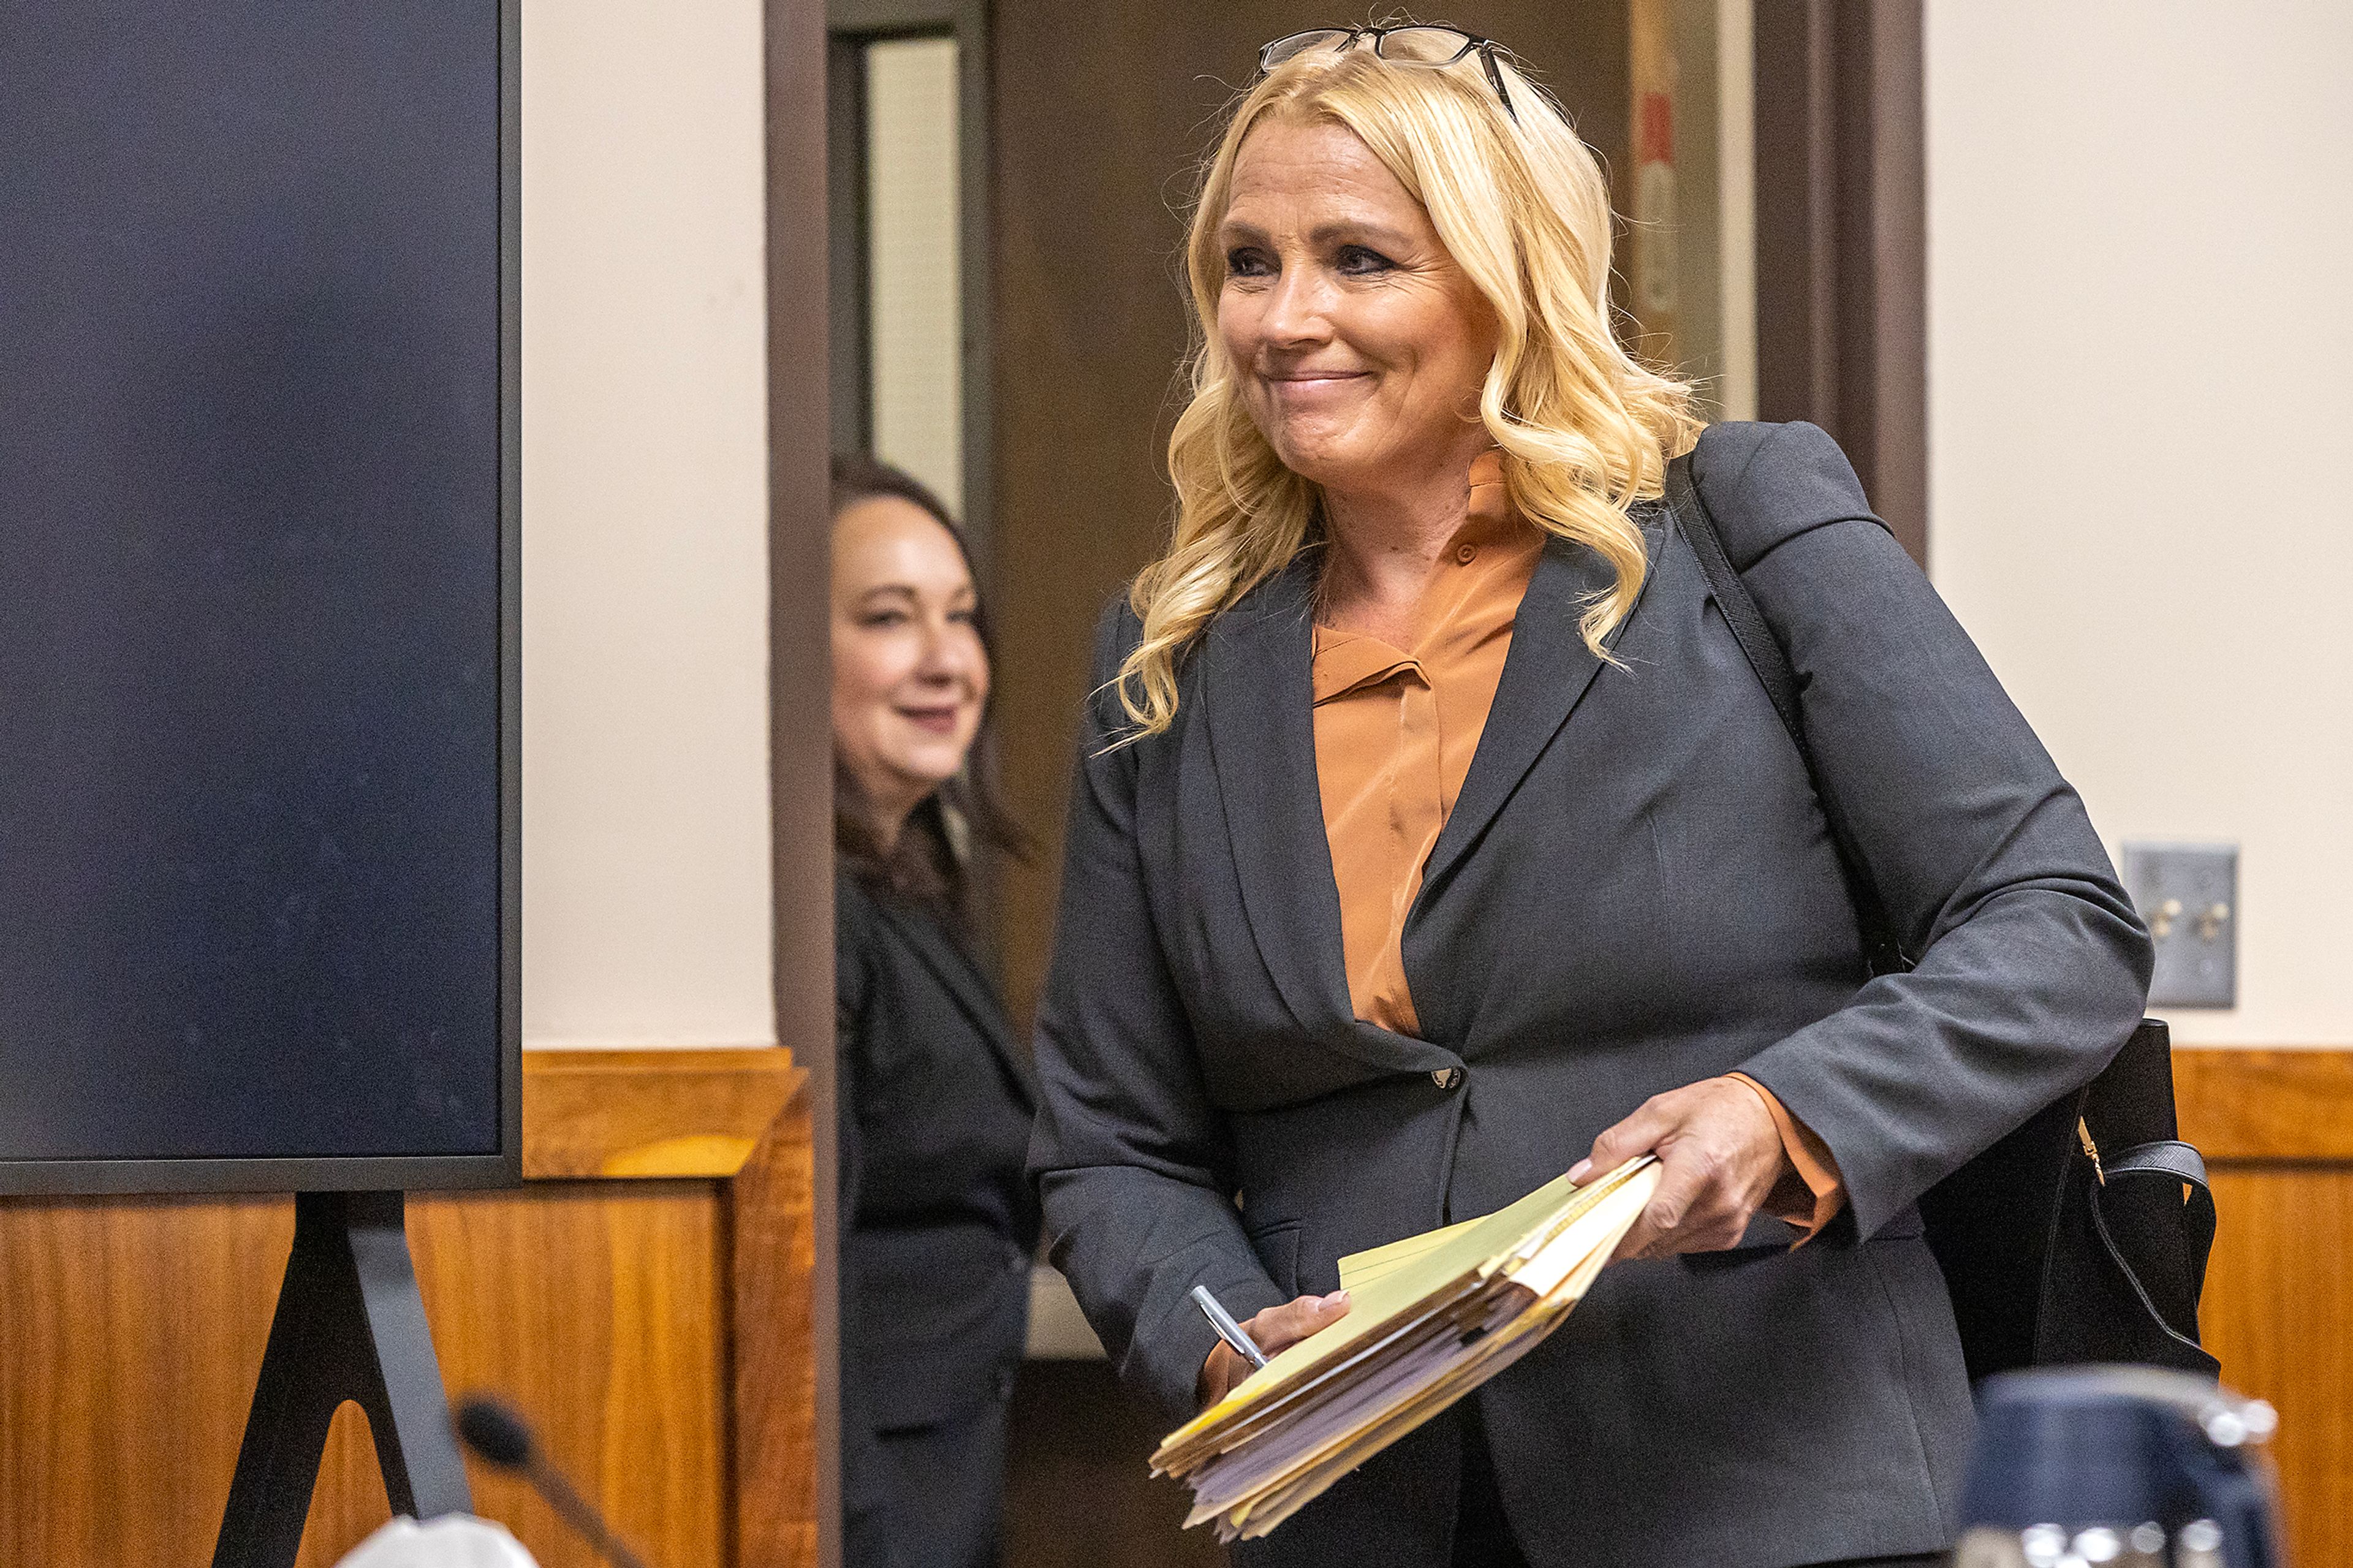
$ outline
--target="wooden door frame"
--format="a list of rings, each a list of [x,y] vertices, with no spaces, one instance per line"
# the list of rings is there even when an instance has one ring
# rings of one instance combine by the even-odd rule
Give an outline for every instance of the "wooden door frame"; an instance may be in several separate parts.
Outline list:
[[[1923,0],[1757,0],[1755,14],[1756,259],[1759,418],[1811,420],[1830,432],[1847,451],[1876,508],[1916,562],[1927,563],[1926,310]]]
[[[832,439],[837,451],[869,451],[871,447],[871,370],[868,335],[870,260],[864,246],[868,228],[865,153],[864,48],[874,42],[910,37],[951,37],[957,45],[961,439],[963,491],[961,523],[984,586],[989,582],[994,542],[992,322],[990,317],[989,99],[987,0],[827,0],[828,168],[832,264],[828,296],[831,325]]]
[[[809,309],[828,287],[826,10],[823,0],[764,0],[765,185],[765,313],[769,534],[769,721],[774,992],[777,1038],[811,1074],[812,1203],[809,1348],[815,1407],[813,1458],[818,1562],[839,1560],[838,1298],[836,1284],[832,755],[829,726],[808,720],[826,711],[829,684],[829,393],[828,312]],[[741,1335],[775,1332],[771,1324],[737,1323]]]

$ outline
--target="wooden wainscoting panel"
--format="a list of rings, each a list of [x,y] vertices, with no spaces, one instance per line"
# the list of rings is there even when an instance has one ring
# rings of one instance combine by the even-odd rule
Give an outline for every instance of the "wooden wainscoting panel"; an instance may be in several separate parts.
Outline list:
[[[2210,1173],[2221,1220],[2201,1312],[2201,1335],[2232,1387],[2269,1400],[2280,1413],[2280,1428],[2271,1450],[2279,1470],[2293,1563],[2316,1565],[2353,1563],[2353,1168],[2319,1166],[2267,1168],[2223,1164]]]
[[[10,1200],[0,1215],[0,1563],[87,1568],[203,1568],[211,1556],[294,1226],[291,1201],[268,1198]]]
[[[534,1127],[555,1139],[539,1168],[626,1169],[635,1180],[534,1181],[517,1190],[416,1194],[407,1205],[407,1232],[446,1387],[501,1393],[533,1422],[548,1452],[603,1508],[627,1539],[660,1568],[798,1568],[815,1563],[816,1515],[809,1277],[814,1240],[806,1078],[785,1051],[598,1053],[594,1062],[526,1065],[529,1093],[565,1085],[526,1118],[526,1165]],[[12,1198],[0,1202],[0,1566],[199,1568],[209,1563],[294,1228],[290,1198],[260,1196]],[[364,1418],[348,1406],[332,1426],[300,1562],[325,1568],[390,1515]],[[476,1510],[508,1524],[546,1568],[591,1568],[596,1557],[519,1481],[470,1467]],[[694,1148],[707,1165],[719,1139],[740,1142],[720,1173],[651,1180],[632,1150]]]
[[[0,1318],[8,1340],[0,1385],[0,1563],[198,1568],[209,1563],[293,1229],[287,1198],[133,1199],[13,1201],[0,1214]],[[710,1183],[631,1183],[418,1197],[410,1203],[407,1230],[446,1385],[500,1389],[533,1418],[553,1457],[603,1500],[619,1528],[660,1563],[716,1568],[724,1562],[725,1384],[721,1364],[725,1283],[721,1194]],[[325,1568],[390,1516],[364,1417],[348,1406],[332,1430],[301,1558],[303,1568]],[[510,1525],[546,1568],[588,1568],[596,1561],[522,1485],[471,1467],[476,1509]]]
[[[530,1050],[523,1053],[524,1174],[531,1180],[573,1177],[732,1177],[793,1095],[804,1075],[789,1050],[774,1047],[701,1049]]]
[[[816,1234],[810,1121],[805,1113],[781,1115],[733,1182],[733,1352],[736,1418],[734,1450],[738,1529],[736,1568],[812,1568],[818,1563],[820,1473],[815,1360],[812,1352]]]
[[[2209,1161],[2353,1161],[2353,1049],[2179,1047],[2174,1054],[2177,1100],[2183,1137],[2198,1145]]]
[[[2201,1338],[2221,1363],[2226,1384],[2274,1404],[2282,1419],[2271,1453],[2277,1465],[2293,1563],[2312,1565],[2353,1563],[2353,1050],[2180,1047],[2173,1054],[2181,1134],[2205,1153],[2220,1220],[2200,1314]]]
[[[438,1194],[412,1200],[409,1228],[421,1289],[435,1331],[444,1382],[453,1394],[483,1389],[505,1397],[532,1421],[552,1459],[600,1502],[615,1528],[653,1563],[719,1566],[726,1562],[725,1252],[722,1195],[707,1182],[538,1184],[522,1193]],[[469,1463],[477,1511],[507,1524],[546,1568],[592,1568],[596,1556],[522,1482]]]

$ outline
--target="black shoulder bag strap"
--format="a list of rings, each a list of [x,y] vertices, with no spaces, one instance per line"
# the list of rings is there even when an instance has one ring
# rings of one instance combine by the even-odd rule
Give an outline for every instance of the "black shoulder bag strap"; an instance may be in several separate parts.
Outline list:
[[[1835,796],[1826,788],[1803,728],[1800,685],[1780,643],[1733,565],[1692,476],[1688,454],[1668,465],[1664,495],[1672,519],[1692,548],[1723,616],[1803,761],[1828,825],[1833,847],[1856,910],[1861,938],[1873,975],[1909,972],[1916,959],[1903,949]],[[2117,1179],[2155,1176],[2179,1183],[2189,1194],[2181,1245],[2188,1276],[2190,1333],[2216,1219],[2201,1157],[2187,1143],[2165,1139],[2132,1146],[2100,1170],[2093,1154],[2094,1184],[2086,1191],[2090,1220],[2099,1243],[2153,1326],[2175,1349],[2122,1334],[2088,1359],[2149,1361],[2211,1373],[2211,1359],[2160,1310],[2109,1224],[2100,1193]],[[2008,1326],[1994,1321],[2014,1315],[2013,1305],[1978,1306],[1968,1296],[2000,1298],[2006,1287],[1982,1278],[1955,1284],[1955,1303],[1974,1373],[2041,1360],[2033,1321],[2047,1308],[2055,1271],[2048,1256],[2020,1279],[2029,1312]],[[1978,1197],[2027,1163],[2000,1144],[1975,1162],[1951,1181],[1957,1207],[1977,1209]],[[2081,1130],[2082,1092],[2033,1119],[2051,1121],[2063,1147],[2068,1130]],[[2058,1237],[2056,1210],[2040,1242],[2044,1253],[2067,1247]],[[2031,1124],[2017,1134],[2052,1141]]]
[[[1873,975],[1909,972],[1916,960],[1903,950],[1866,865],[1853,847],[1852,836],[1837,801],[1825,787],[1803,727],[1799,684],[1782,647],[1728,557],[1691,473],[1688,453],[1668,465],[1664,490],[1670,513],[1696,556],[1711,591],[1746,658],[1760,682],[1801,758],[1827,820],[1834,849],[1856,909],[1860,934]]]
[[[2184,1215],[2191,1247],[2187,1258],[2189,1301],[2194,1305],[2200,1298],[2218,1219],[2201,1154],[2193,1145],[2174,1139],[2144,1143],[2104,1162],[2099,1183],[2105,1188],[2126,1178],[2157,1177],[2163,1184],[2178,1184],[2189,1195]],[[2103,1207],[2095,1205],[2092,1212],[2104,1248],[2126,1276],[2143,1306],[2169,1336],[2197,1350],[2197,1341],[2186,1337],[2171,1327],[2171,1316],[2154,1300],[2112,1229]]]

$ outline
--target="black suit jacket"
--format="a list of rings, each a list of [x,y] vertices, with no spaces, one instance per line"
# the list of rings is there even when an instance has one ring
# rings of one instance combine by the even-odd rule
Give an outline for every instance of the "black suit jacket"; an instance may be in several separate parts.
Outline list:
[[[1107,694],[1093,700],[1074,786],[1058,944],[1037,1036],[1043,1109],[1031,1154],[1057,1260],[1126,1377],[1178,1420],[1213,1338],[1185,1294],[1205,1282],[1240,1316],[1336,1283],[1339,1257],[1511,1202],[1582,1158],[1595,1135],[1655,1093],[1738,1068],[1766,1085],[1831,1147],[1851,1196],[1848,1215],[1795,1252],[1787,1226],[1761,1219],[1735,1251],[1612,1267],[1559,1332],[1478,1395],[1508,1510],[1537,1563],[1776,1565],[1936,1550],[1948,1538],[1972,1414],[1948,1304],[1914,1204],[1926,1187],[2107,1060],[2141,1015],[2151,952],[2081,805],[1955,620],[1869,509],[1842,454],[1815,427],[1725,425],[1701,437],[1694,479],[1803,683],[1807,732],[1918,969],[1872,980],[1815,790],[1682,540],[1646,508],[1651,573],[1606,664],[1581,644],[1577,615],[1606,571],[1585,549],[1553,542],[1530,582],[1485,731],[1404,931],[1404,961],[1426,1038],[1404,1038],[1353,1018],[1316,780],[1311,714],[1311,553],[1213,621],[1186,661],[1174,728],[1113,751],[1124,721]],[[1455,1425],[1439,1421],[1376,1459],[1242,1557],[1270,1563],[1445,1563],[1458,1469]],[[1124,605],[1105,619],[1094,675],[1108,681],[1138,632]]]
[[[994,1488],[976,1488],[974,1520],[942,1520],[944,1499],[905,1495],[903,1468],[885,1453],[894,1434],[937,1433],[962,1421],[972,1436],[960,1465],[1002,1474],[1002,1419],[965,1419],[1007,1399],[1024,1349],[1029,1264],[1039,1231],[1036,1201],[1022,1165],[1033,1114],[1032,1092],[992,987],[955,938],[928,913],[877,900],[850,876],[837,877],[837,1079],[844,1511],[851,1559],[862,1563],[994,1561]]]

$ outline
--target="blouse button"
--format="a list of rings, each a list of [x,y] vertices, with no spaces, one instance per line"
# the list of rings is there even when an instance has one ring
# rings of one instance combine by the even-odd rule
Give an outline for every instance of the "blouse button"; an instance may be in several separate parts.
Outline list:
[[[1455,557],[1459,563],[1467,565],[1474,560],[1478,552],[1478,546],[1467,542],[1458,547]]]

